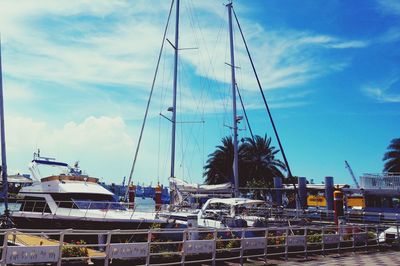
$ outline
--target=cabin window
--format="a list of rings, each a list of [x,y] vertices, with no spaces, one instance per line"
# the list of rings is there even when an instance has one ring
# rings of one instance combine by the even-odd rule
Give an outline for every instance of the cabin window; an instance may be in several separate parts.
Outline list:
[[[44,197],[36,197],[28,196],[30,197],[25,197],[21,205],[20,210],[21,211],[34,212],[47,213],[51,213],[51,211]]]

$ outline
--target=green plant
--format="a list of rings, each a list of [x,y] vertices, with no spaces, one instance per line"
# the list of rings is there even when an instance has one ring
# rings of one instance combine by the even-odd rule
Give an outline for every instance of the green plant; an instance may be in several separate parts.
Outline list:
[[[372,231],[368,231],[367,234],[367,238],[370,240],[375,240],[377,238],[377,234],[376,233]]]
[[[322,234],[318,233],[313,233],[315,234],[311,234],[307,235],[307,243],[321,243],[322,241]]]
[[[88,257],[88,249],[85,247],[79,246],[81,245],[85,245],[86,243],[85,241],[81,240],[76,242],[73,241],[69,244],[67,246],[63,246],[62,249],[62,257]]]
[[[268,239],[267,241],[268,245],[281,245],[285,244],[286,239],[286,235],[285,234],[279,235],[277,235],[271,232],[269,232],[268,235]]]

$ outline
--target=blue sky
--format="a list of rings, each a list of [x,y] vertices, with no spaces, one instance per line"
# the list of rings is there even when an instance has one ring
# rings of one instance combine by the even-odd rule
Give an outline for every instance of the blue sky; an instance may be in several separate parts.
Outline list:
[[[42,153],[71,163],[79,160],[83,169],[92,175],[102,177],[104,181],[120,183],[129,173],[155,66],[170,3],[169,1],[77,1],[0,1],[0,29],[2,40],[3,83],[5,96],[7,143],[9,172],[27,172],[27,165],[36,149],[40,148]],[[399,137],[400,91],[399,45],[400,41],[400,2],[393,0],[345,1],[245,1],[236,0],[234,4],[245,34],[283,143],[293,174],[320,181],[326,176],[334,176],[339,183],[352,183],[343,161],[348,160],[356,174],[382,171],[382,157],[391,139]],[[181,0],[181,47],[195,47],[199,49],[181,51],[179,68],[178,121],[205,121],[205,123],[180,123],[177,129],[177,176],[192,182],[202,182],[202,165],[222,137],[230,134],[231,106],[228,60],[226,8],[221,0],[205,1]],[[170,115],[166,110],[171,105],[172,67],[172,48],[166,44],[152,102],[149,120],[134,177],[135,182],[166,182],[169,174],[170,124],[158,114]],[[257,134],[273,136],[271,128],[242,44],[236,30],[235,43],[237,78],[253,129]],[[241,138],[250,134],[242,124]],[[173,27],[169,28],[167,38],[173,40]]]

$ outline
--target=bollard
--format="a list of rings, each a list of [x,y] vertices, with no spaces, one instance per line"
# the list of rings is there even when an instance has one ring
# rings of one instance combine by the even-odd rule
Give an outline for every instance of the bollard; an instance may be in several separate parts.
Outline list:
[[[327,217],[330,217],[330,220],[332,217],[330,213],[332,210],[333,212],[333,200],[334,182],[333,177],[331,177],[327,176],[326,178],[325,176],[325,193],[327,212]]]
[[[343,208],[343,194],[340,190],[336,190],[334,193],[334,220],[336,225],[340,224],[339,223],[339,219],[343,218],[344,213]]]
[[[305,177],[299,177],[298,180],[298,197],[296,197],[297,209],[305,209],[307,206],[307,187],[306,183],[307,181]]]
[[[273,202],[275,202],[277,206],[282,206],[282,191],[281,193],[282,185],[282,178],[280,177],[274,177],[273,180],[274,180],[274,184],[275,192],[273,194]]]
[[[162,202],[162,189],[160,185],[158,184],[155,189],[155,199],[154,197],[155,203],[155,210],[158,211],[160,210]]]
[[[132,184],[130,184],[128,190],[129,188],[128,192],[129,198],[129,203],[133,203],[135,202],[135,198],[136,186]]]

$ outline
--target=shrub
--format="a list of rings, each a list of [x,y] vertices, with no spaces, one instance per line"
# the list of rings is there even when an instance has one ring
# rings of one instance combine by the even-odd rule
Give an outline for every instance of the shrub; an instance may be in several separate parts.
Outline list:
[[[85,241],[81,240],[76,242],[72,241],[68,246],[63,246],[62,249],[62,257],[88,257],[88,250],[86,247],[78,246],[73,246],[76,245],[85,245],[86,243]]]

